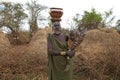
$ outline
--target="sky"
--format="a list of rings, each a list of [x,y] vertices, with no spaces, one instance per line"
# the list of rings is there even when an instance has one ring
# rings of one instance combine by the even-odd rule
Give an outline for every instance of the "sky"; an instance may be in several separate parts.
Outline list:
[[[85,12],[83,11],[87,11],[85,10],[89,11],[93,8],[97,9],[95,10],[101,13],[104,13],[104,11],[107,11],[111,9],[112,7],[113,9],[113,15],[117,18],[115,19],[120,19],[120,8],[118,0],[37,0],[37,2],[43,5],[45,5],[49,7],[49,8],[52,7],[56,7],[63,8],[63,15],[61,19],[62,19],[61,24],[65,27],[69,27],[69,25],[67,25],[68,20],[70,20],[74,15],[75,17],[75,14],[79,13],[81,15]],[[31,0],[1,0],[3,1],[18,2],[23,4]],[[48,16],[48,13],[44,13]]]

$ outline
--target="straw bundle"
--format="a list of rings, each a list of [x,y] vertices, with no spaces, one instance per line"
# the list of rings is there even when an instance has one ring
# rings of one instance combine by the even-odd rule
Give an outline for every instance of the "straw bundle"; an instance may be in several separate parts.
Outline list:
[[[83,41],[80,45],[81,48],[79,53],[80,53],[76,58],[76,64],[78,65],[77,68],[76,72],[81,71],[79,70],[84,70],[88,72],[86,73],[85,71],[85,75],[86,75],[91,79],[105,80],[106,78],[110,77],[114,77],[114,79],[117,79],[120,74],[120,35],[115,30],[106,28],[100,28],[102,29],[98,29],[92,30],[88,32],[87,33]]]
[[[8,51],[10,47],[10,43],[8,39],[2,31],[0,29],[0,53],[7,53],[7,51]]]
[[[46,40],[47,36],[46,38],[47,34],[45,29],[40,29],[42,30],[38,30],[34,35],[32,38],[27,50],[27,53],[32,56],[36,55],[38,56],[35,56],[39,58],[41,62],[46,62],[47,58],[47,38]]]

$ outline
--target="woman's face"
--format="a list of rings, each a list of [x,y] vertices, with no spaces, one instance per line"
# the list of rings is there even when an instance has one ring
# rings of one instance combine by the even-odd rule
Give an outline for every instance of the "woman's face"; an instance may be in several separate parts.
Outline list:
[[[55,34],[60,34],[61,32],[61,27],[60,22],[53,22],[53,29]]]

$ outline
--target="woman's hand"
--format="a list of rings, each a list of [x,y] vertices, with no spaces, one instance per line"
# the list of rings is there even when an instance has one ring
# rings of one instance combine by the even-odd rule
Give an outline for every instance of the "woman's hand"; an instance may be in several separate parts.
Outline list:
[[[71,59],[75,54],[75,50],[68,50],[66,53],[66,55],[70,57]]]

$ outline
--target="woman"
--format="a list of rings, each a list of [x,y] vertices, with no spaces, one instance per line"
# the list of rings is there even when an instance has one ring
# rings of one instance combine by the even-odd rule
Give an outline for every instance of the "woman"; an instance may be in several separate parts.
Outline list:
[[[73,66],[73,60],[74,59],[70,58],[70,63],[69,61],[70,65],[70,70],[66,72],[64,71],[66,64],[66,56],[73,57],[75,53],[75,51],[73,50],[69,51],[68,48],[67,44],[68,38],[66,35],[61,32],[61,26],[59,21],[54,21],[56,22],[52,22],[52,27],[54,32],[52,33],[54,34],[49,34],[47,39],[48,45],[48,50],[47,48],[48,52],[48,80],[72,80]]]

